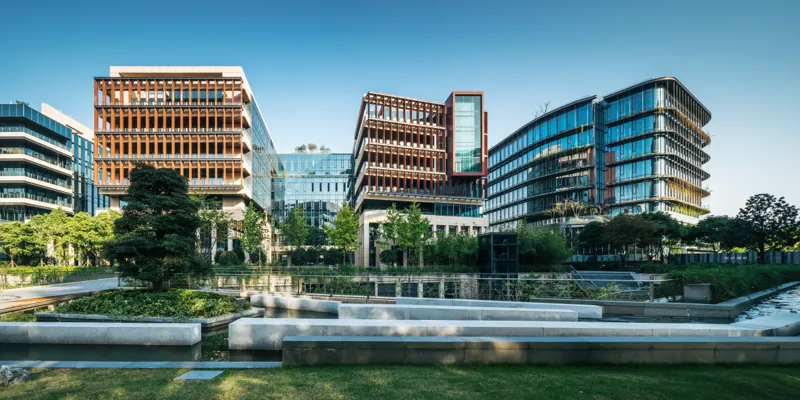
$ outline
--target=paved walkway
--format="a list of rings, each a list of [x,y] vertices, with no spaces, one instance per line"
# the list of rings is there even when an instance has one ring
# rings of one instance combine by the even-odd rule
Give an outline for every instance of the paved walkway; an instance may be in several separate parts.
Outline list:
[[[34,302],[39,302],[49,298],[114,289],[118,287],[118,278],[103,279],[51,285],[12,289],[0,293],[0,310],[7,308],[17,307],[24,304]]]

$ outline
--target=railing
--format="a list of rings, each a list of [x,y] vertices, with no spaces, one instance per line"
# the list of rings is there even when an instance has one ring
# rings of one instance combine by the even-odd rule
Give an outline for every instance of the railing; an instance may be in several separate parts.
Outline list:
[[[453,298],[516,301],[528,301],[532,298],[594,299],[599,300],[630,300],[653,301],[658,297],[657,285],[669,281],[651,276],[647,279],[629,279],[575,278],[569,273],[507,274],[461,274],[427,273],[398,275],[370,274],[351,275],[316,273],[301,274],[278,270],[263,270],[259,271],[227,272],[218,271],[214,277],[204,280],[191,280],[191,287],[206,290],[281,293],[328,296],[403,297]]]
[[[66,169],[71,169],[72,165],[70,162],[60,161],[55,158],[49,157],[35,151],[23,147],[21,148],[18,147],[14,148],[0,148],[0,154],[17,154],[26,155],[35,158],[53,165],[59,167]]]
[[[62,180],[58,180],[51,178],[38,174],[36,174],[26,170],[22,171],[4,170],[0,170],[0,176],[17,176],[15,177],[23,176],[41,181],[47,183],[62,187],[68,189],[72,189],[71,184],[67,181]]]
[[[42,134],[25,127],[10,127],[2,126],[0,128],[0,132],[10,132],[14,133],[19,132],[23,132],[60,148],[71,152],[72,149],[62,142],[57,141]]]
[[[72,208],[71,202],[65,201],[54,200],[50,198],[35,195],[25,192],[7,192],[3,193],[0,193],[0,198],[25,198],[31,200],[38,201],[50,204],[56,205],[67,208]]]

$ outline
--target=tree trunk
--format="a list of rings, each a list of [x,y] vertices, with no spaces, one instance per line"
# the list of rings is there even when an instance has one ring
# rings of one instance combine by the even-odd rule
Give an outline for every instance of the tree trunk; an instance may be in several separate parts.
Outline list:
[[[346,263],[347,252],[346,249],[343,249],[343,261],[342,265],[345,265]]]
[[[291,247],[288,256],[288,267],[291,267],[292,259],[293,248],[292,250]]]
[[[421,247],[419,250],[419,268],[422,269],[424,264],[423,259],[423,250]]]
[[[406,268],[407,266],[408,250],[406,249],[407,250],[403,250],[403,267]]]

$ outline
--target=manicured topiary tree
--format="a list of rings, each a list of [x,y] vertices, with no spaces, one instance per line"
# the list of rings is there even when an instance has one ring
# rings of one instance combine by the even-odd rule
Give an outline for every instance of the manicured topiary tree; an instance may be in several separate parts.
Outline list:
[[[195,245],[196,234],[201,222],[198,213],[198,204],[188,196],[188,180],[173,169],[156,169],[151,166],[137,165],[130,173],[130,185],[126,198],[128,203],[124,209],[121,217],[114,222],[114,231],[115,237],[105,245],[105,256],[118,266],[121,276],[128,277],[150,282],[154,291],[158,292],[163,291],[165,282],[177,274],[206,275],[211,272],[211,265],[198,254]]]

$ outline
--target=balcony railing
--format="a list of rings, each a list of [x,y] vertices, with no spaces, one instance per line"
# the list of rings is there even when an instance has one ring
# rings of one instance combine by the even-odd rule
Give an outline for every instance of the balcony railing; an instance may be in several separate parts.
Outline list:
[[[55,205],[60,206],[66,208],[72,208],[71,200],[59,200],[37,195],[31,193],[25,192],[5,192],[0,194],[0,198],[23,198]]]
[[[72,150],[66,143],[55,140],[40,133],[25,127],[14,127],[0,126],[0,132],[23,132],[60,148],[71,152]]]
[[[72,168],[71,162],[63,161],[56,158],[46,156],[42,154],[27,148],[11,147],[13,148],[0,148],[0,154],[17,154],[29,156],[40,160],[61,168],[68,169]]]
[[[28,171],[0,170],[0,176],[22,177],[22,176],[38,180],[43,182],[62,187],[68,189],[73,189],[69,181],[53,179],[40,174],[38,174]]]

